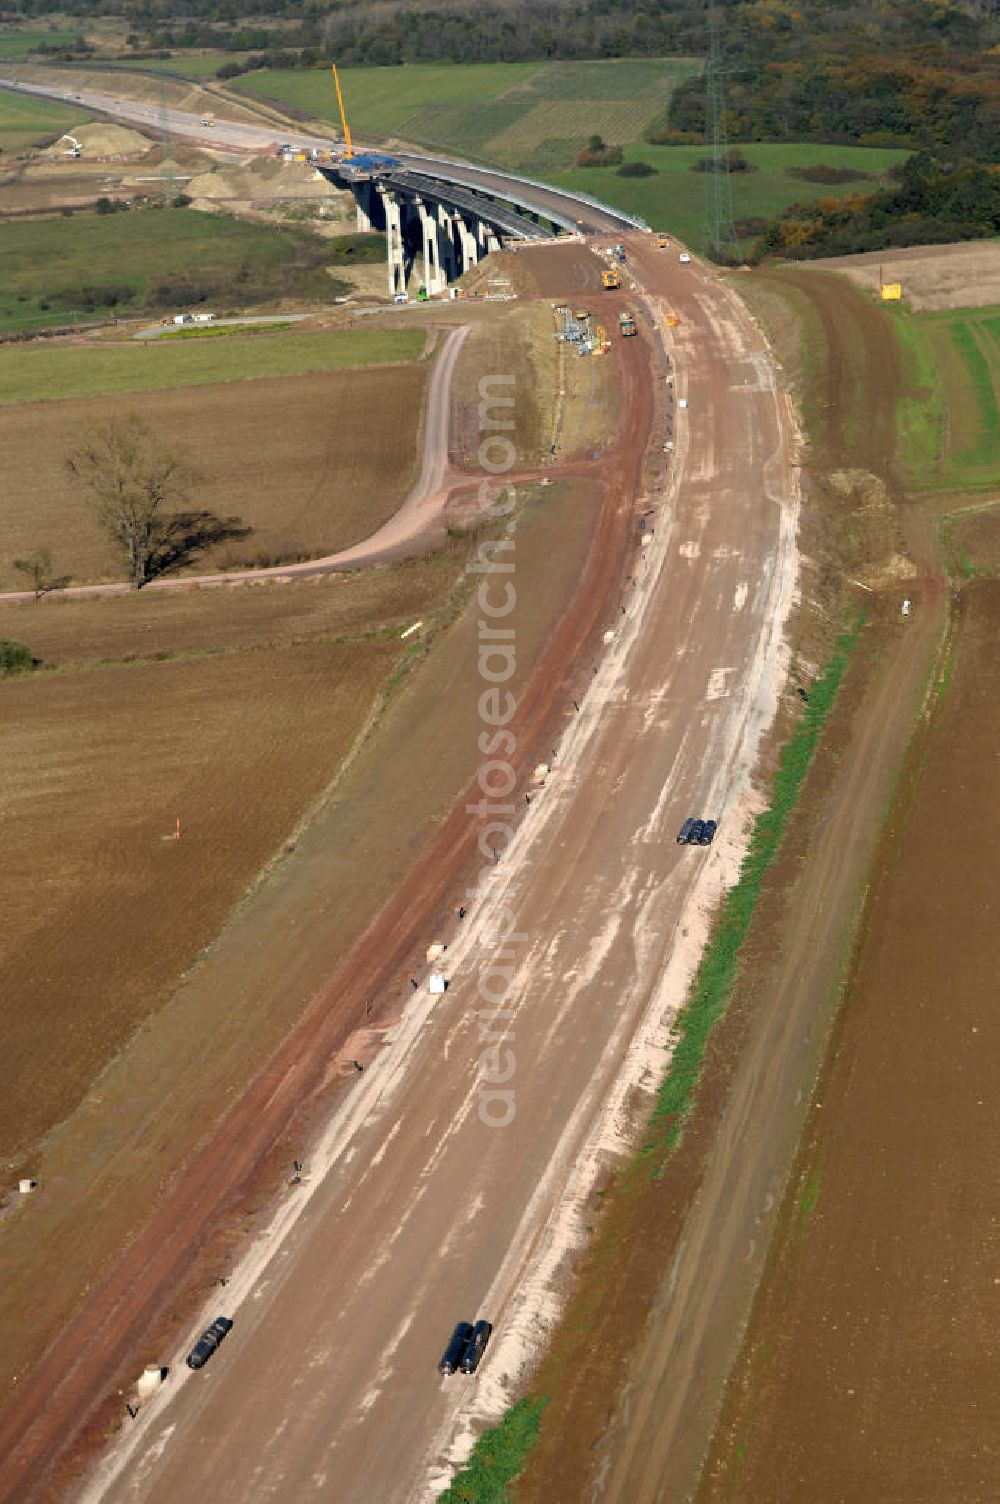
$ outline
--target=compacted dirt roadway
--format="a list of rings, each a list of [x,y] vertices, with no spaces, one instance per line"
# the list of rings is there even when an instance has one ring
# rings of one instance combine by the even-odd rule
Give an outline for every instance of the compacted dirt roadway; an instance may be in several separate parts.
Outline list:
[[[650,1088],[713,899],[733,873],[742,843],[758,739],[773,715],[781,669],[780,639],[795,580],[794,431],[761,340],[730,291],[698,268],[642,252],[647,305],[673,360],[672,386],[660,390],[676,445],[666,491],[649,499],[648,541],[580,711],[569,705],[550,784],[535,793],[523,823],[470,910],[444,960],[451,985],[443,997],[415,992],[393,1036],[339,1108],[310,1157],[306,1183],[290,1189],[270,1232],[203,1314],[234,1316],[235,1329],[206,1369],[192,1375],[174,1353],[168,1383],[118,1439],[82,1490],[86,1501],[267,1500],[335,1499],[341,1504],[432,1498],[479,1420],[498,1413],[553,1311],[560,1266],[578,1235],[595,1170],[621,1142],[628,1087]],[[506,934],[511,978],[503,1071],[517,1111],[504,1127],[483,1122],[481,969]],[[477,1378],[439,1379],[435,1366],[455,1320],[483,1316],[495,1323],[495,1337]],[[529,252],[544,293],[570,295],[596,286],[597,262],[581,247]],[[689,813],[717,817],[721,833],[710,851],[676,846],[676,829]],[[666,335],[667,296],[684,322]]]

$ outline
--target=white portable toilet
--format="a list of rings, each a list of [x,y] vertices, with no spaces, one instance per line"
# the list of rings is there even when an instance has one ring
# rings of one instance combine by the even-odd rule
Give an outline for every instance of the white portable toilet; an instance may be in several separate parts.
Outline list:
[[[435,972],[430,974],[428,987],[431,994],[436,995],[444,994],[447,987],[447,979],[440,973]]]
[[[19,1193],[23,1195],[29,1194],[36,1188],[37,1182],[30,1178],[22,1178],[19,1182]]]
[[[149,1398],[161,1385],[165,1376],[165,1370],[158,1366],[147,1366],[144,1370],[137,1383],[136,1388],[137,1395],[141,1399]]]

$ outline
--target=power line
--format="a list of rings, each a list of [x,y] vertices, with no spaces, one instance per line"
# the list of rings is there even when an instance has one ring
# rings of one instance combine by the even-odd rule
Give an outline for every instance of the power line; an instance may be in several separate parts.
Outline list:
[[[708,52],[705,69],[705,142],[708,153],[707,170],[705,174],[704,237],[707,250],[716,260],[738,259],[739,249],[734,224],[728,154],[728,139],[723,82],[720,15],[711,2],[707,10]]]
[[[165,63],[161,60],[159,71],[159,119],[162,148],[161,180],[166,201],[171,204],[175,196],[174,167],[171,150],[170,120],[167,103]]]

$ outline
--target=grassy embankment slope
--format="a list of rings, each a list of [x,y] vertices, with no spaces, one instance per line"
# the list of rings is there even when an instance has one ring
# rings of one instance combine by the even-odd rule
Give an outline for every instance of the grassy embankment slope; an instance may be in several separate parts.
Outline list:
[[[0,246],[0,331],[16,331],[103,317],[133,314],[144,308],[170,308],[205,302],[216,311],[291,297],[309,299],[314,305],[329,302],[344,288],[324,268],[336,258],[328,243],[300,229],[262,225],[184,208],[148,208],[110,214],[89,214],[13,223],[4,228]]]
[[[7,154],[19,151],[40,140],[50,139],[87,121],[88,115],[77,107],[19,95],[0,89],[0,152]]]
[[[901,308],[894,315],[898,336],[906,351],[911,371],[911,390],[899,414],[904,459],[912,489],[940,491],[972,491],[994,486],[1000,478],[1000,308],[954,309],[915,315]]]

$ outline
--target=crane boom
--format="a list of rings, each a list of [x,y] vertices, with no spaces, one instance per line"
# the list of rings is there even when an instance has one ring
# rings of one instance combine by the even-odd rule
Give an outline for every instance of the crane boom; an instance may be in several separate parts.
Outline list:
[[[332,63],[331,67],[336,90],[341,119],[346,150],[344,155],[349,158],[354,156],[350,132],[346,117],[338,72],[336,65]]]

